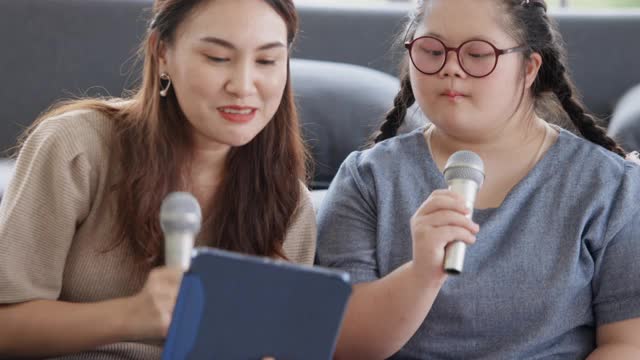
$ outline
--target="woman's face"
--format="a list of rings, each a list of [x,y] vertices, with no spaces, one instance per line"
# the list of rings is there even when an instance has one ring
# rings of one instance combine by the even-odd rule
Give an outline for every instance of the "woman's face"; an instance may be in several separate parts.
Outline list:
[[[498,56],[497,66],[491,74],[483,78],[474,78],[465,73],[458,62],[456,53],[450,50],[443,68],[435,75],[424,75],[411,64],[410,73],[412,87],[416,100],[425,114],[436,126],[452,136],[469,141],[501,133],[516,110],[522,94],[523,78],[522,56],[519,52]],[[422,24],[418,27],[414,38],[427,35],[435,37],[443,42],[449,48],[457,47],[466,41],[476,39],[488,41],[500,50],[521,46],[500,25],[495,14],[500,11],[494,1],[482,0],[433,0],[428,3]]]
[[[241,146],[251,141],[271,120],[280,105],[287,79],[288,46],[286,25],[282,17],[263,0],[210,0],[200,5],[177,28],[173,43],[162,45],[160,55],[160,71],[170,75],[174,92],[193,132],[196,146],[202,148],[225,146]]]

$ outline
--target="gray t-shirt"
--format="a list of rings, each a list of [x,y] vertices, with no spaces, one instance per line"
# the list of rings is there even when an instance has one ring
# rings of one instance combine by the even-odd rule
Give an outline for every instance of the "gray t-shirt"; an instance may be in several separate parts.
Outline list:
[[[558,139],[526,177],[512,189],[499,208],[475,210],[474,219],[481,227],[476,243],[467,249],[463,275],[449,277],[439,293],[431,310],[418,331],[392,359],[514,359],[537,358],[571,359],[584,358],[595,348],[595,326],[640,316],[640,224],[637,220],[640,208],[640,167],[562,129]],[[319,230],[317,264],[349,271],[354,283],[377,280],[412,259],[412,241],[410,233],[410,218],[433,190],[447,187],[444,179],[431,157],[422,130],[418,130],[381,142],[371,149],[352,153],[345,161],[334,179],[318,213]]]

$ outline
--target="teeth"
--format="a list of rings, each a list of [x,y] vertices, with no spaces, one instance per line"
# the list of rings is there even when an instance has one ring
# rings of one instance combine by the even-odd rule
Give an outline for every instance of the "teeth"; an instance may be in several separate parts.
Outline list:
[[[249,114],[254,110],[250,109],[239,110],[224,108],[220,110],[224,111],[223,112],[231,114],[238,114],[247,115]]]

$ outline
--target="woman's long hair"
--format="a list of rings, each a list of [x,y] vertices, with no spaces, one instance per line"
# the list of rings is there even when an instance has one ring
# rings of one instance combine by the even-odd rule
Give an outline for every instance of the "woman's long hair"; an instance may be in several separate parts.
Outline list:
[[[156,0],[148,33],[139,50],[139,57],[143,60],[142,79],[138,89],[125,102],[112,99],[86,99],[61,102],[40,116],[24,134],[20,143],[43,121],[56,115],[79,109],[99,111],[114,121],[115,130],[111,156],[111,165],[119,175],[110,188],[116,195],[115,215],[118,234],[107,251],[124,244],[130,245],[138,263],[153,265],[163,262],[163,242],[158,216],[162,200],[171,191],[188,189],[192,152],[191,135],[188,131],[187,121],[172,90],[164,99],[158,94],[162,84],[159,77],[158,52],[160,42],[172,43],[176,28],[205,0]],[[282,246],[286,232],[297,209],[302,193],[301,181],[305,181],[307,155],[300,133],[288,69],[288,78],[280,105],[269,124],[248,144],[230,150],[224,166],[222,179],[217,188],[212,203],[205,213],[210,215],[204,220],[202,232],[211,236],[207,241],[207,245],[229,250],[258,255],[284,257]],[[292,0],[265,0],[285,21],[288,33],[288,41],[290,48],[298,28],[298,19]]]

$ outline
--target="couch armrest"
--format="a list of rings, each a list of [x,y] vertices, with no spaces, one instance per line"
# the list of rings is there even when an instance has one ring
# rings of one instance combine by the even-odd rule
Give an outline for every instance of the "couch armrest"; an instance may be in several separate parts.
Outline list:
[[[311,197],[314,208],[317,214],[317,212],[320,206],[327,191],[326,189],[322,189],[320,190],[312,190],[311,193]]]
[[[10,179],[13,174],[14,162],[13,160],[4,159],[0,159],[0,200],[4,192],[9,183]]]
[[[608,134],[621,144],[626,151],[640,150],[640,83],[627,92],[618,103],[610,120],[608,130]]]

